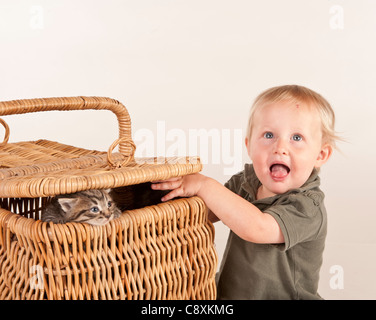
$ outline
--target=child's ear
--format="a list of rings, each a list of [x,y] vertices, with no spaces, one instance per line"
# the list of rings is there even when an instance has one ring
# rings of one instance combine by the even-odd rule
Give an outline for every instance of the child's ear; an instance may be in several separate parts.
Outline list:
[[[245,143],[247,150],[247,154],[248,152],[249,157],[251,157],[250,150],[250,140],[247,136],[245,139]]]
[[[323,164],[327,162],[331,155],[333,151],[333,149],[331,145],[329,144],[324,144],[321,149],[319,154],[316,160],[315,168],[320,168]]]
[[[72,209],[74,205],[78,202],[79,199],[77,198],[59,198],[57,200],[61,207],[64,212],[67,212]]]

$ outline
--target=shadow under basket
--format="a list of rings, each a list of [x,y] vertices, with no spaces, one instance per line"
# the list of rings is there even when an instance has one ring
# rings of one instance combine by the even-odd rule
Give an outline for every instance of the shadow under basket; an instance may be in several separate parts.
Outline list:
[[[42,300],[111,299],[121,300],[150,299],[216,299],[215,274],[217,267],[217,256],[214,246],[214,228],[207,218],[207,209],[200,197],[182,198],[139,209],[124,211],[120,217],[102,226],[94,226],[83,223],[56,224],[40,221],[41,213],[54,195],[91,189],[112,188],[186,175],[200,171],[202,167],[197,158],[163,158],[137,159],[133,157],[135,147],[130,138],[130,119],[126,108],[115,99],[92,97],[34,99],[0,102],[0,115],[5,115],[54,110],[108,109],[117,115],[119,123],[119,137],[107,152],[83,149],[45,140],[12,143],[8,143],[9,127],[0,119],[6,130],[6,137],[0,147],[0,299]],[[115,145],[119,145],[119,153],[112,153]]]

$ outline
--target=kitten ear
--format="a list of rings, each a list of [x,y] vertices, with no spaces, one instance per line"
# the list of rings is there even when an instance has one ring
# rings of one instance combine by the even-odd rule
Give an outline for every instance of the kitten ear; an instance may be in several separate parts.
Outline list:
[[[68,212],[79,200],[78,198],[60,198],[56,200],[59,202],[59,203],[61,207],[64,212]]]

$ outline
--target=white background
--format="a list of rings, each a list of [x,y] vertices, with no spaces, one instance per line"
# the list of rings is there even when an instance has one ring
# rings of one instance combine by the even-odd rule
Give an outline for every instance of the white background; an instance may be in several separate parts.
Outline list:
[[[376,18],[376,2],[372,0],[173,0],[96,1],[92,0],[42,0],[28,1],[0,0],[0,101],[42,97],[71,96],[106,96],[119,100],[127,107],[132,119],[132,128],[140,157],[148,147],[157,155],[165,152],[156,146],[165,144],[166,152],[190,152],[190,130],[212,133],[221,140],[203,139],[200,143],[204,145],[204,172],[223,183],[242,168],[234,164],[248,161],[243,140],[250,105],[258,93],[272,86],[284,84],[301,84],[321,93],[332,104],[337,116],[337,129],[346,141],[322,169],[322,188],[325,192],[329,221],[329,228],[319,291],[325,299],[376,299],[376,221],[374,205],[375,152]],[[117,137],[117,121],[109,111],[87,111],[83,112],[51,112],[35,115],[3,117],[11,128],[10,142],[44,138],[91,149],[106,150]],[[227,236],[227,229],[220,223],[216,223],[216,246],[221,259]],[[146,134],[154,139],[152,145],[146,143]],[[230,132],[230,143],[224,138]],[[0,127],[0,141],[4,131]],[[241,139],[235,132],[243,132]]]

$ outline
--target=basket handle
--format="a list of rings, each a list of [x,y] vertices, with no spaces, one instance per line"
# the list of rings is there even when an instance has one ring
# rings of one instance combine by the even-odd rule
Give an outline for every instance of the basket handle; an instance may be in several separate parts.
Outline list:
[[[10,132],[8,124],[2,119],[0,117],[0,122],[3,126],[5,130],[5,135],[4,139],[2,143],[0,143],[0,147],[1,147],[7,144],[8,140],[9,140]]]
[[[69,97],[47,98],[28,99],[0,102],[0,116],[5,115],[22,114],[35,112],[50,111],[87,110],[110,110],[117,116],[119,128],[119,137],[123,142],[119,142],[119,150],[124,156],[133,157],[134,150],[126,140],[131,140],[131,120],[128,112],[125,106],[116,100],[104,97],[88,97],[80,96],[78,97]]]

